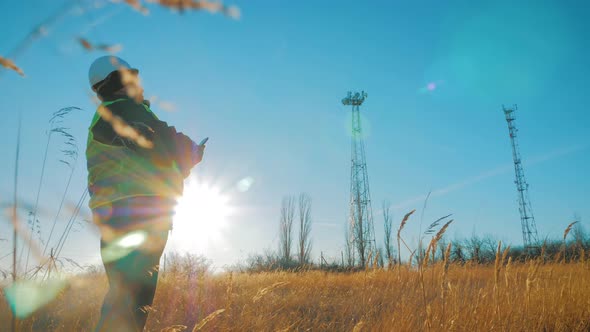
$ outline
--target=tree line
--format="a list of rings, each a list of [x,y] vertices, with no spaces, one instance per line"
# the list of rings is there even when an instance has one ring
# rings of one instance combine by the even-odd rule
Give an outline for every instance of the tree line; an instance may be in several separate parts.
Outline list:
[[[267,249],[263,253],[252,255],[237,269],[250,272],[276,270],[322,269],[336,271],[347,271],[365,268],[369,266],[374,267],[391,269],[398,265],[420,266],[425,261],[426,255],[429,261],[435,262],[446,258],[454,264],[493,264],[498,250],[506,251],[508,256],[515,262],[538,257],[556,261],[567,262],[583,259],[590,251],[590,238],[580,222],[580,218],[576,216],[576,220],[568,225],[564,232],[562,239],[546,239],[538,244],[537,250],[526,252],[522,246],[507,246],[491,235],[480,236],[476,234],[466,238],[449,239],[444,233],[453,221],[450,214],[437,219],[428,226],[420,235],[417,248],[411,248],[403,238],[403,230],[416,210],[406,213],[396,228],[390,205],[386,200],[382,205],[381,215],[383,223],[383,231],[382,245],[375,245],[373,250],[366,252],[366,261],[363,267],[355,259],[358,249],[351,241],[348,227],[345,232],[344,247],[340,257],[333,258],[329,261],[322,255],[318,263],[311,259],[312,240],[311,236],[312,222],[312,199],[308,194],[302,193],[297,196],[290,195],[283,197],[280,209],[278,235],[278,250]],[[429,237],[436,239],[434,247],[424,244]],[[448,256],[444,255],[448,249]]]

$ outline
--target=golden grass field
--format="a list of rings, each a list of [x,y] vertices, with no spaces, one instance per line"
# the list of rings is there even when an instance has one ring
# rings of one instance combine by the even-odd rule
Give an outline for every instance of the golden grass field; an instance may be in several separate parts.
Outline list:
[[[228,273],[216,275],[192,275],[177,273],[167,273],[162,276],[146,330],[151,331],[438,331],[590,331],[590,265],[583,261],[565,264],[532,262],[518,264],[510,263],[493,266],[449,264],[447,270],[442,262],[429,266],[422,272],[402,266],[391,270],[377,269],[351,273],[320,272]],[[106,280],[103,276],[77,277],[53,302],[19,323],[19,331],[89,331],[98,318],[99,308],[106,289]],[[0,308],[0,319],[3,329],[7,329],[10,321],[9,311],[4,300]]]

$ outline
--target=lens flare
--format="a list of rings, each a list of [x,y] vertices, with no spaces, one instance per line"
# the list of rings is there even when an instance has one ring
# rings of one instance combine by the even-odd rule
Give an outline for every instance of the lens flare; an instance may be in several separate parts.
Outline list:
[[[178,201],[174,218],[174,226],[171,235],[172,247],[178,250],[194,253],[203,254],[207,254],[209,250],[224,247],[223,234],[228,225],[228,218],[231,214],[232,210],[229,204],[229,197],[223,193],[216,187],[201,181],[194,177],[191,177],[185,187],[184,194]]]
[[[246,177],[238,182],[236,186],[237,190],[241,192],[245,192],[248,191],[253,184],[254,183],[254,179],[251,177]]]
[[[443,80],[439,80],[437,81],[431,81],[424,86],[419,89],[419,92],[422,93],[431,93],[435,91],[440,89],[441,85],[443,85],[444,81]]]
[[[42,282],[33,280],[22,280],[14,283],[4,289],[4,293],[9,304],[14,314],[21,319],[27,317],[56,298],[59,293],[66,287],[66,280],[56,279],[51,280]]]
[[[130,233],[129,233],[117,240],[116,245],[117,245],[124,248],[135,248],[139,246],[145,241],[146,237],[147,237],[146,232],[142,231],[135,231]]]
[[[147,238],[147,232],[139,230],[128,233],[113,241],[108,244],[108,245],[101,249],[101,255],[104,262],[110,262],[118,260],[126,256],[143,244]]]

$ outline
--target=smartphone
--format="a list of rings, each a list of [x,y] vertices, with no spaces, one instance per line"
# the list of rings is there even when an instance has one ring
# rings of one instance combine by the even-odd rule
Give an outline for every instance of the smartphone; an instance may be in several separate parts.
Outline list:
[[[204,145],[209,139],[209,137],[207,137],[203,139],[199,144],[200,145]]]

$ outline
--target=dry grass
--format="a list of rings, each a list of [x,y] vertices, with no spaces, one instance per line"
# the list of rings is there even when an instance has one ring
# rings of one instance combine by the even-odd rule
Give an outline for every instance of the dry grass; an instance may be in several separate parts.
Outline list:
[[[0,56],[0,66],[12,70],[16,72],[20,75],[23,76],[25,75],[23,70],[19,67],[10,59]]]
[[[190,276],[171,273],[162,277],[148,323],[148,331],[226,331],[299,331],[308,330],[353,331],[417,331],[421,330],[448,331],[588,331],[590,327],[590,267],[585,261],[569,264],[542,264],[538,261],[507,266],[500,252],[496,264],[488,266],[435,263],[424,269],[422,282],[418,272],[402,266],[400,271],[374,270],[352,273],[327,273],[318,271],[299,273],[224,274],[215,276]],[[39,330],[50,331],[89,330],[97,319],[100,303],[106,290],[106,280],[102,276],[77,279],[51,304],[19,324],[21,331]],[[7,322],[10,316],[3,301],[0,305],[0,321]],[[424,282],[424,295],[420,283]]]

